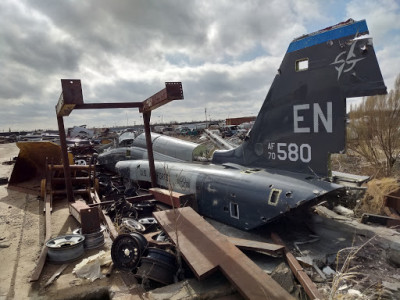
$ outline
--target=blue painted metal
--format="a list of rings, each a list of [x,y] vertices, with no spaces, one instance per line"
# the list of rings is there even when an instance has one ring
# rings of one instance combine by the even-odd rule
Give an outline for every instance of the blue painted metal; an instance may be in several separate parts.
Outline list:
[[[337,28],[331,30],[325,31],[320,31],[315,34],[310,34],[299,38],[294,40],[289,46],[287,53],[310,47],[316,45],[337,39],[352,36],[350,37],[355,37],[356,34],[363,34],[368,32],[368,28],[365,19],[360,21],[349,24],[346,24]]]

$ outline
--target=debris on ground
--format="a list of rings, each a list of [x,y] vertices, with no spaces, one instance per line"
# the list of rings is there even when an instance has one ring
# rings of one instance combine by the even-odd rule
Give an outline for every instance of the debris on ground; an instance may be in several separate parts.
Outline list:
[[[384,209],[386,205],[386,197],[391,194],[399,190],[399,181],[395,178],[383,178],[381,179],[374,179],[367,183],[367,189],[366,193],[364,197],[361,201],[359,208],[356,209],[357,214],[359,217],[362,213],[381,214],[385,214]]]
[[[104,278],[106,275],[101,272],[101,267],[105,266],[105,267],[109,266],[112,262],[111,255],[110,251],[104,252],[106,251],[102,250],[96,254],[84,259],[78,264],[74,268],[72,272],[74,274],[78,277],[88,279],[93,282],[95,280]]]

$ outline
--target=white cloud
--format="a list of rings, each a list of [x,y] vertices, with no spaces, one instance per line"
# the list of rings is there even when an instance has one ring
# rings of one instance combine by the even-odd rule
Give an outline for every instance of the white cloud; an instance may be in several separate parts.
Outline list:
[[[141,101],[163,88],[164,81],[182,81],[186,100],[173,102],[157,110],[153,115],[162,116],[164,120],[189,120],[203,118],[205,106],[213,118],[223,118],[257,113],[262,103],[288,46],[294,37],[343,21],[346,16],[358,19],[366,18],[377,45],[377,54],[387,86],[392,84],[398,70],[392,66],[399,66],[399,4],[395,1],[386,0],[377,4],[373,1],[332,2],[283,0],[267,1],[256,0],[242,1],[145,1],[135,0],[105,1],[54,1],[50,0],[14,1],[4,1],[0,2],[0,77],[0,100],[4,109],[0,114],[0,130],[57,127],[54,108],[61,91],[60,78],[81,78],[85,102]],[[68,126],[85,124],[100,125],[126,124],[127,112],[123,110],[93,112],[89,111],[74,112],[65,121]],[[128,112],[128,120],[141,122],[140,115],[133,110]]]

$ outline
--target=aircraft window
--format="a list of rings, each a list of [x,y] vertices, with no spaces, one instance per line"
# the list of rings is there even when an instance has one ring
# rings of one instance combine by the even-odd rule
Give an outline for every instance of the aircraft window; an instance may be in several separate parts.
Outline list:
[[[271,189],[269,197],[268,204],[271,205],[276,206],[278,204],[280,195],[282,191],[283,190],[277,189]]]
[[[298,71],[304,71],[308,69],[309,62],[308,58],[304,58],[304,59],[297,60],[295,64],[295,70]]]
[[[230,211],[231,217],[238,219],[239,219],[239,207],[237,203],[231,202],[230,203]]]

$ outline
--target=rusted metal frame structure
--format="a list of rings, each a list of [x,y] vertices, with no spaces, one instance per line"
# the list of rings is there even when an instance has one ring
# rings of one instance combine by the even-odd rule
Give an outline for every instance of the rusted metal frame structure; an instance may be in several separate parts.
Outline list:
[[[62,91],[56,106],[56,111],[61,147],[67,196],[69,203],[74,201],[72,189],[72,184],[67,150],[66,139],[63,117],[68,115],[75,109],[103,109],[126,108],[139,108],[139,112],[143,114],[144,127],[145,131],[149,165],[152,186],[156,187],[156,176],[152,146],[150,128],[151,111],[171,101],[183,99],[183,92],[181,82],[165,82],[166,87],[152,96],[141,102],[103,103],[95,103],[85,104],[83,100],[81,81],[74,79],[61,79]]]

